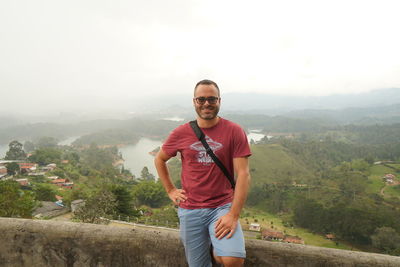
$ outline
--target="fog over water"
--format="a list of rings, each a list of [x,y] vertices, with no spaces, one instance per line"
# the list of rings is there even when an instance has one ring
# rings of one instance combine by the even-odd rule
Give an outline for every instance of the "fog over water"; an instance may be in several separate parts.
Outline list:
[[[145,165],[148,168],[150,172],[157,177],[158,176],[156,170],[154,166],[154,157],[148,153],[152,151],[157,147],[161,146],[162,142],[161,141],[153,140],[146,138],[141,138],[137,144],[125,146],[119,149],[125,162],[124,163],[124,168],[129,169],[136,177],[140,177],[141,171]]]
[[[254,132],[250,132],[247,136],[249,143],[251,139],[252,140],[256,142],[260,141],[265,135],[263,134],[258,133]]]
[[[9,149],[8,145],[0,145],[0,159],[5,157],[6,153],[8,150]]]

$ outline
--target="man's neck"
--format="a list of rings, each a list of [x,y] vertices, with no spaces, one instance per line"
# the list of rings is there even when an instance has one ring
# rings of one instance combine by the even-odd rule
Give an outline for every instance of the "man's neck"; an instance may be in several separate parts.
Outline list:
[[[199,117],[197,117],[197,122],[200,128],[210,128],[214,126],[219,122],[220,118],[219,116],[215,117],[214,119],[210,120],[205,120]]]

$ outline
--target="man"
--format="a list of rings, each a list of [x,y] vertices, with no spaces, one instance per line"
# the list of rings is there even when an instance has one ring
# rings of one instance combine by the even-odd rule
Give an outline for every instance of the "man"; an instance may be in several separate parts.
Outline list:
[[[245,256],[244,239],[239,221],[239,215],[247,197],[250,179],[248,163],[248,158],[251,154],[246,135],[242,128],[236,124],[218,116],[221,100],[218,86],[215,82],[208,80],[202,80],[195,85],[193,102],[197,115],[197,123],[204,133],[208,144],[215,154],[231,174],[235,174],[236,180],[236,186],[234,191],[228,179],[217,165],[212,160],[188,123],[180,126],[171,133],[156,156],[155,163],[159,177],[169,197],[175,205],[179,205],[178,214],[180,221],[180,235],[185,248],[186,257],[190,267],[211,266],[210,243],[212,243],[214,259],[225,266],[243,266]],[[181,179],[183,189],[177,189],[172,182],[166,164],[170,158],[176,156],[177,152],[181,153],[182,169]]]

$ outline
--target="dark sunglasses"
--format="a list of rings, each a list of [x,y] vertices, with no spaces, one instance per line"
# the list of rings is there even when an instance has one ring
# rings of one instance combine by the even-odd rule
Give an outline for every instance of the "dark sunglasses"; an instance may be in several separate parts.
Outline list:
[[[219,97],[211,96],[209,97],[198,97],[194,98],[197,103],[198,104],[203,105],[201,104],[205,104],[206,100],[209,104],[213,104],[218,103],[216,102],[220,99]]]

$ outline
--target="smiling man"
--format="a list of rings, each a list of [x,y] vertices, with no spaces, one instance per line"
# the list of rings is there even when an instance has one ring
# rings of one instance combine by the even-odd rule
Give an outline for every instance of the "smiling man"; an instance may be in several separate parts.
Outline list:
[[[197,115],[196,122],[205,135],[207,143],[232,176],[236,177],[236,185],[234,189],[228,179],[206,151],[188,122],[173,130],[155,158],[155,164],[160,178],[169,197],[175,205],[179,205],[178,214],[180,221],[180,233],[189,266],[211,266],[210,244],[213,248],[212,253],[216,261],[226,266],[242,266],[246,255],[245,250],[243,233],[239,221],[239,216],[247,197],[250,179],[248,163],[248,158],[251,154],[246,135],[243,129],[238,125],[218,116],[221,100],[218,85],[210,80],[202,80],[195,85],[193,102]],[[166,163],[171,157],[176,156],[178,151],[181,155],[182,167],[181,179],[182,189],[176,188],[171,180]]]

